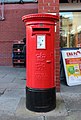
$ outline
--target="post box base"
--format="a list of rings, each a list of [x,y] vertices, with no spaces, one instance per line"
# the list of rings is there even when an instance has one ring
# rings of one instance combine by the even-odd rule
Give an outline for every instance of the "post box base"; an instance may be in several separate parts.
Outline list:
[[[56,105],[56,89],[55,88],[45,89],[33,89],[26,87],[26,105],[27,109],[32,110],[30,111],[41,112],[47,112],[52,110],[55,109]]]

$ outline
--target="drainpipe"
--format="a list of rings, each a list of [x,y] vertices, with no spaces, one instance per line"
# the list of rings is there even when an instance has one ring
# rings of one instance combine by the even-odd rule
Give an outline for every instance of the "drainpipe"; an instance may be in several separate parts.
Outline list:
[[[3,2],[8,4],[11,3],[21,3],[34,2],[38,2],[38,0],[6,0]]]

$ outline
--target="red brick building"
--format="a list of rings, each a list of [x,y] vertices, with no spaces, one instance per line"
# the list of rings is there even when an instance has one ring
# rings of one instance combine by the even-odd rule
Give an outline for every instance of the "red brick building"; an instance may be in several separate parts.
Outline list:
[[[0,20],[0,65],[8,66],[12,66],[12,47],[13,43],[18,42],[18,41],[23,39],[25,36],[25,26],[21,19],[23,15],[25,15],[33,13],[54,13],[59,14],[59,0],[35,0],[32,2],[22,2],[18,3],[20,2],[14,3],[15,2],[11,3],[6,3],[5,2],[3,11],[4,13],[4,20]],[[55,76],[56,84],[58,92],[60,89],[60,66],[59,62],[60,56],[59,48],[60,50],[59,43],[59,21],[57,24],[57,32],[55,38],[55,61],[56,65],[55,70],[56,71]]]

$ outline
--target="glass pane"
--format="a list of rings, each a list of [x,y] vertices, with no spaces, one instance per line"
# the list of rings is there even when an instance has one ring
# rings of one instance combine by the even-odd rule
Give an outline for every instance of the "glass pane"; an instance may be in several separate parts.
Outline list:
[[[68,48],[71,47],[69,48],[74,47],[80,47],[81,45],[81,12],[60,12],[60,46],[62,47],[66,47]]]

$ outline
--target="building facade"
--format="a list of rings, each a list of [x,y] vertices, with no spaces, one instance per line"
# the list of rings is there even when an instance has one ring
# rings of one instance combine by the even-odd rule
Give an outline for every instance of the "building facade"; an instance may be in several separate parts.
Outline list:
[[[4,3],[3,7],[1,3],[0,8],[1,8],[0,11],[0,65],[10,66],[14,65],[12,63],[12,47],[13,43],[15,43],[21,40],[23,40],[23,39],[25,36],[25,26],[23,22],[22,21],[22,16],[30,13],[37,13],[38,11],[38,6],[37,2],[23,2],[25,3],[20,2],[16,1],[18,2],[13,2],[13,3],[9,1],[9,2]]]

